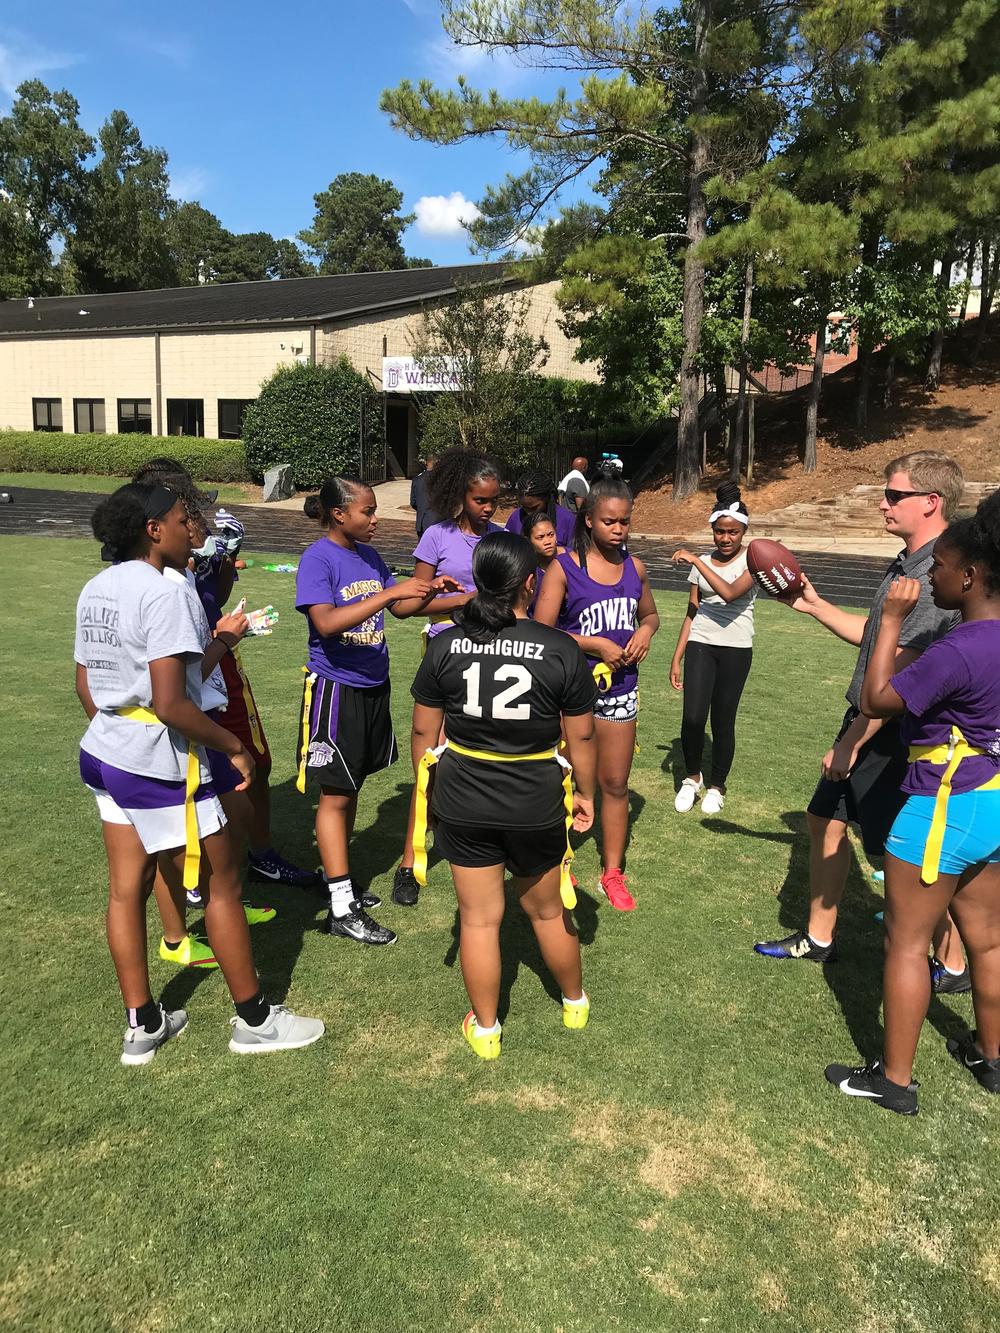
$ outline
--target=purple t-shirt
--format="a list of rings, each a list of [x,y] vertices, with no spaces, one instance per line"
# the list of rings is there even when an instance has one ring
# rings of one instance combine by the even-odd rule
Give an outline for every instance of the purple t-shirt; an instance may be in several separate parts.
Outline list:
[[[577,565],[569,552],[554,557],[564,569],[568,592],[556,627],[584,637],[603,637],[623,647],[627,644],[635,630],[637,606],[642,592],[642,582],[631,556],[626,554],[618,583],[608,586],[595,581]],[[638,679],[638,665],[632,664],[613,673],[608,693],[618,693],[635,689]]]
[[[462,531],[454,520],[450,520],[429,526],[422,535],[413,553],[414,560],[427,562],[433,567],[435,576],[448,575],[458,581],[467,592],[475,592],[475,587],[472,570],[472,562],[475,549],[484,534],[503,531],[498,525],[489,522],[485,533],[479,535]],[[434,636],[450,626],[451,620],[430,626],[429,635]],[[429,613],[432,614],[436,599],[430,603]],[[451,597],[457,594],[442,594]]]
[[[907,745],[938,745],[949,740],[952,726],[958,726],[968,743],[988,752],[984,756],[969,756],[960,762],[951,785],[955,794],[974,790],[1000,773],[1000,680],[996,668],[1000,657],[1000,620],[961,622],[925,650],[920,657],[893,677],[891,683],[908,708],[902,720],[901,737]],[[945,767],[921,760],[910,765],[901,789],[910,794],[933,795],[937,790]]]
[[[576,522],[574,515],[562,507],[557,505],[554,525],[556,533],[557,545],[565,547],[569,547],[573,544]],[[526,516],[519,507],[509,516],[505,525],[505,529],[518,535],[524,535],[522,531],[522,524]]]
[[[338,635],[320,636],[309,618],[309,606],[320,604],[342,607],[396,585],[396,580],[374,547],[361,544],[351,550],[323,537],[306,549],[300,560],[296,578],[296,608],[306,616],[309,629],[308,663],[311,670],[328,679],[359,688],[371,688],[382,684],[388,679],[389,657],[384,632],[384,615],[382,611]]]

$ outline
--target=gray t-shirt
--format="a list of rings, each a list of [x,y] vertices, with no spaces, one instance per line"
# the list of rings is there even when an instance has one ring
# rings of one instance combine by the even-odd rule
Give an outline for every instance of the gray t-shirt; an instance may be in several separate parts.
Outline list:
[[[145,561],[129,561],[109,567],[90,580],[83,589],[77,603],[75,661],[86,669],[88,686],[97,711],[80,744],[93,757],[126,771],[163,780],[178,781],[186,776],[188,740],[179,733],[159,723],[145,724],[118,716],[114,710],[129,706],[152,707],[152,693],[149,662],[170,656],[182,656],[186,662],[186,694],[200,707],[203,639],[185,584],[165,578]],[[209,781],[207,766],[203,763],[202,781]]]
[[[757,593],[757,586],[754,581],[746,593],[729,603],[719,596],[696,567],[692,566],[687,581],[699,588],[699,607],[689,630],[689,641],[727,647],[752,648],[754,634],[753,606]],[[732,584],[747,571],[746,551],[741,551],[736,557],[722,565],[716,565],[710,552],[702,553],[702,559],[726,582]]]
[[[960,612],[942,610],[934,605],[928,579],[935,539],[910,554],[902,550],[889,567],[875,595],[860,644],[857,663],[845,698],[855,710],[860,710],[861,688],[881,621],[882,605],[893,581],[898,577],[918,578],[921,583],[920,597],[917,604],[903,622],[898,647],[922,651],[961,620]]]
[[[557,489],[562,496],[565,507],[575,513],[578,507],[577,500],[585,500],[590,490],[589,484],[584,476],[579,470],[573,469],[558,483]]]

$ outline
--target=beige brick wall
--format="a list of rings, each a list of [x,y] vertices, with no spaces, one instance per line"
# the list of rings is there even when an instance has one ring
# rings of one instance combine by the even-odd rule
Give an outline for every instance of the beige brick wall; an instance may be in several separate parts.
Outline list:
[[[74,431],[73,398],[104,398],[107,432],[117,430],[117,398],[155,398],[154,335],[153,334],[0,340],[0,428],[33,429],[32,398],[38,397],[62,398],[64,434]],[[167,429],[166,401],[172,398],[199,398],[204,400],[204,432],[211,439],[218,434],[218,399],[255,399],[261,383],[281,364],[294,360],[298,346],[307,357],[310,350],[309,325],[295,329],[160,334],[162,430]],[[152,409],[153,430],[157,429],[155,400]]]
[[[317,359],[329,363],[345,353],[356,368],[364,373],[370,370],[376,389],[380,384],[384,337],[387,356],[411,355],[413,336],[420,327],[422,317],[418,311],[371,320],[359,319],[329,325],[320,330],[317,342]],[[549,357],[542,374],[580,380],[595,381],[598,377],[597,367],[592,363],[582,363],[572,359],[577,343],[567,338],[558,325],[559,309],[555,302],[556,281],[528,289],[530,301],[526,328],[535,336],[544,335],[549,345]]]
[[[155,384],[153,335],[133,335],[108,337],[16,339],[0,340],[0,427],[33,430],[32,398],[62,398],[63,432],[73,432],[73,398],[104,398],[108,431],[117,429],[117,397],[152,398]]]

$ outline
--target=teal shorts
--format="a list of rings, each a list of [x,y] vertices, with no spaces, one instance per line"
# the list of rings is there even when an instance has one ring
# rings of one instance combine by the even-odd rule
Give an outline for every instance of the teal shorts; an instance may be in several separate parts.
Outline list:
[[[972,865],[1000,862],[1000,789],[979,789],[967,793],[951,794],[947,807],[947,820],[939,866],[940,874],[959,875]],[[909,795],[903,808],[895,819],[885,844],[886,852],[910,864],[922,865],[936,800],[933,796]]]

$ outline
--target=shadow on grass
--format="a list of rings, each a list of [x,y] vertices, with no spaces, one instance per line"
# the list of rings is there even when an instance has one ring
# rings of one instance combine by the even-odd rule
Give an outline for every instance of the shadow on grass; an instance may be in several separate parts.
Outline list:
[[[511,991],[522,966],[535,973],[546,993],[557,1003],[561,1004],[560,990],[542,958],[530,920],[520,907],[509,878],[505,883],[506,910],[500,929],[501,971],[498,1017],[501,1023],[505,1021],[509,1008]],[[588,893],[577,888],[577,906],[573,914],[581,945],[593,943],[598,926],[599,916],[596,900]],[[456,908],[452,925],[451,940],[443,960],[446,967],[454,967],[459,955],[460,917]]]
[[[676,737],[667,745],[660,745],[656,748],[665,753],[661,765],[661,769],[664,774],[672,779],[675,792],[679,789],[684,779],[687,775],[687,770],[680,738]],[[706,735],[706,745],[707,759],[703,758],[703,771],[710,771],[712,749],[710,736]]]

